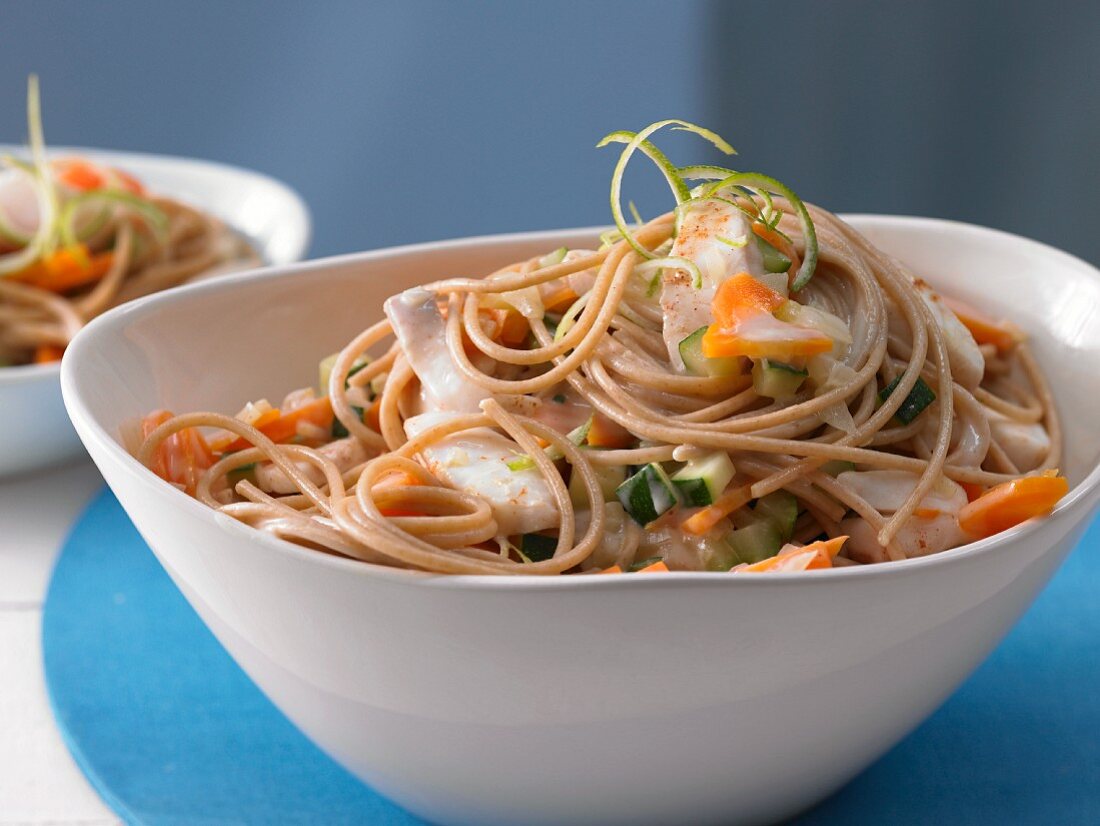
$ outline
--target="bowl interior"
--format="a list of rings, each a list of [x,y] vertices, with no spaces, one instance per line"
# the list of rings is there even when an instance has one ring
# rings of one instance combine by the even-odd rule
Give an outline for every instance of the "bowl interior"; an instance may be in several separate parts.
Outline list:
[[[109,438],[118,441],[119,425],[158,407],[180,412],[203,409],[234,413],[248,400],[265,397],[275,404],[291,389],[315,382],[318,359],[341,348],[351,337],[381,317],[382,300],[401,289],[447,276],[481,276],[504,264],[561,246],[592,246],[598,228],[469,239],[363,253],[219,280],[144,299],[96,321],[76,340],[65,368],[70,380],[69,392]],[[1096,466],[1100,456],[1100,434],[1091,426],[1090,401],[1100,394],[1100,274],[1088,264],[1037,242],[974,226],[930,219],[877,216],[848,216],[853,225],[927,281],[992,314],[1010,319],[1027,331],[1057,397],[1068,447],[1064,469],[1076,485]]]

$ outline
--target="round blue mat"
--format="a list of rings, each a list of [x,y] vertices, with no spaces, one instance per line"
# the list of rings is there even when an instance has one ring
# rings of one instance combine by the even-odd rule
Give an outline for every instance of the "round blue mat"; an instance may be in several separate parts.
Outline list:
[[[104,799],[130,824],[411,824],[421,822],[371,791],[318,751],[279,713],[225,653],[172,584],[112,496],[105,490],[77,522],[57,564],[48,594],[43,627],[46,676],[57,721],[78,763]],[[1046,592],[995,654],[935,716],[841,792],[797,821],[801,824],[1050,823],[1099,823],[1100,811],[1100,527],[1094,526]]]

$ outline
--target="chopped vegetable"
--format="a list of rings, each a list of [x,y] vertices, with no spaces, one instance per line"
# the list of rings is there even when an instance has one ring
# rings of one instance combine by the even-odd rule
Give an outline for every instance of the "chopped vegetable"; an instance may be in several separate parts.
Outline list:
[[[526,558],[532,562],[544,561],[553,558],[558,542],[558,538],[536,533],[525,534],[520,538],[519,549]]]
[[[636,561],[629,566],[629,570],[632,572],[638,572],[656,563],[664,561],[661,556],[655,556]]]
[[[832,561],[839,552],[848,537],[843,536],[817,541],[805,546],[787,545],[779,551],[777,555],[757,563],[734,568],[733,572],[791,572],[834,567]]]
[[[783,362],[763,358],[754,362],[752,373],[754,390],[761,396],[782,400],[788,399],[794,396],[808,376],[808,371]]]
[[[62,359],[65,348],[60,346],[47,344],[43,344],[38,346],[35,350],[33,359],[35,364],[42,364],[58,362]]]
[[[1047,474],[1024,477],[995,486],[962,508],[959,513],[959,524],[966,533],[978,538],[988,537],[1009,529],[1031,518],[1049,514],[1060,499],[1068,492],[1069,486],[1065,477],[1056,475],[1056,470]]]
[[[580,446],[584,443],[590,432],[595,416],[592,415],[581,425],[569,432],[565,437],[575,445]],[[509,470],[518,472],[536,467],[535,459],[523,453],[505,462]],[[552,462],[564,458],[564,452],[555,445],[549,445],[543,451]]]
[[[623,573],[622,568],[618,565],[614,565],[598,572],[604,574],[619,574]]]
[[[114,257],[111,251],[91,255],[86,246],[82,245],[63,248],[19,271],[12,273],[9,277],[35,287],[57,293],[64,293],[99,281],[110,270]]]
[[[663,560],[659,560],[645,567],[638,569],[637,573],[646,573],[669,572],[669,568]]]
[[[739,273],[724,281],[716,292],[712,305],[713,312],[716,323],[708,328],[702,339],[702,354],[709,358],[739,356],[766,357],[784,360],[831,351],[833,344],[832,339],[818,331],[794,325],[778,319],[772,314],[788,300],[747,273]]]
[[[915,384],[895,414],[896,418],[904,424],[909,424],[925,409],[935,401],[936,395],[932,389],[918,376]],[[880,401],[885,402],[899,384],[903,374],[899,374],[894,380],[880,391],[879,395]]]
[[[671,477],[673,483],[677,488],[685,505],[692,507],[701,507],[713,504],[718,498],[735,475],[735,467],[726,451],[715,451],[699,459],[691,460]]]
[[[587,444],[595,448],[620,449],[631,446],[636,439],[627,429],[600,413],[595,413],[590,422],[590,426],[587,432]]]
[[[757,246],[762,255],[764,267],[770,273],[787,273],[798,257],[791,243],[780,235],[777,230],[771,229],[756,221],[752,226]],[[781,251],[780,247],[786,250],[788,255]]]
[[[688,372],[694,375],[717,377],[726,377],[740,374],[742,370],[742,360],[736,357],[722,358],[709,358],[703,355],[702,346],[703,338],[709,328],[705,326],[700,328],[682,340],[679,345],[679,352]]]
[[[593,464],[592,468],[596,477],[605,502],[616,501],[616,489],[626,480],[626,467],[622,465],[599,465]],[[588,492],[582,481],[581,474],[575,471],[571,475],[568,488],[572,502],[579,507],[585,508],[589,507]]]
[[[703,508],[684,520],[681,526],[686,532],[699,536],[706,534],[720,521],[737,509],[748,503],[751,498],[750,485],[745,485],[728,490],[724,493],[711,505]]]
[[[413,474],[403,470],[392,469],[382,474],[371,486],[372,494],[382,493],[387,490],[404,487],[412,487],[425,485],[423,481]],[[396,505],[378,505],[379,511],[385,517],[422,516],[424,513]]]
[[[556,265],[563,262],[568,252],[568,248],[563,246],[547,254],[540,259],[539,264],[540,268],[544,268]]]
[[[1005,324],[991,319],[961,300],[947,296],[940,296],[940,300],[952,311],[959,320],[970,332],[977,344],[990,344],[997,348],[1002,353],[1010,350],[1018,343],[1019,335]]]
[[[162,478],[183,488],[192,497],[197,489],[198,481],[203,472],[214,464],[214,456],[199,428],[184,428],[163,440],[153,454],[150,469]],[[173,414],[165,410],[157,410],[145,417],[142,422],[142,439],[147,438],[157,427],[173,418]]]
[[[643,527],[650,524],[677,504],[675,489],[665,470],[658,463],[651,463],[644,466],[636,473],[624,481],[616,490],[616,495],[628,515]]]
[[[789,542],[793,534],[798,515],[798,503],[793,494],[784,490],[777,490],[759,499],[753,510],[754,514],[770,522],[778,529],[783,542]]]
[[[828,475],[835,477],[844,472],[855,471],[856,465],[852,462],[844,460],[830,460],[821,465],[820,470]]]
[[[767,519],[760,519],[744,527],[733,530],[726,539],[735,556],[734,563],[753,564],[774,556],[779,552],[784,540],[778,529],[772,521]]]
[[[332,370],[340,353],[334,353],[321,360],[318,373],[319,381],[319,395],[327,395]],[[369,356],[363,355],[356,359],[348,373],[347,379],[366,367],[373,361]],[[345,379],[345,389],[351,384]]]
[[[309,402],[294,410],[280,413],[278,417],[256,428],[275,443],[287,441],[297,435],[298,423],[308,423],[324,429],[332,428],[333,414],[330,400],[325,396]],[[217,448],[222,452],[231,452],[249,447],[251,443],[243,438],[238,438],[228,444]]]
[[[544,305],[546,310],[554,312],[562,312],[569,308],[579,297],[575,291],[568,285],[564,285],[547,294],[544,300]]]

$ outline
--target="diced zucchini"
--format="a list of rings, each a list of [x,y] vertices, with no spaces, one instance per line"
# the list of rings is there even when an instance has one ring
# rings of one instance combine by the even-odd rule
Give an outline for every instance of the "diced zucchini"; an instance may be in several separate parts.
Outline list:
[[[772,524],[777,530],[783,543],[789,541],[793,533],[798,514],[798,504],[796,498],[786,490],[779,490],[760,498],[753,509],[753,513]]]
[[[909,424],[936,399],[936,393],[924,382],[922,378],[918,377],[913,387],[895,414],[896,418],[905,424]],[[903,374],[899,374],[892,382],[880,391],[879,396],[880,400],[884,402],[896,388],[900,382]]]
[[[542,257],[539,263],[542,268],[553,266],[562,263],[568,252],[567,248],[563,246]]]
[[[787,399],[795,395],[808,375],[808,371],[786,363],[764,358],[755,361],[752,372],[754,388],[759,395],[779,400]]]
[[[341,421],[334,416],[331,428],[331,434],[334,439],[340,439],[348,437],[350,433]],[[362,422],[364,413],[364,408],[352,405],[352,409],[357,415]]]
[[[680,494],[682,499],[687,506],[700,507],[712,504],[721,494],[735,474],[735,468],[727,453],[723,451],[717,451],[697,459],[691,460],[671,477]]]
[[[335,353],[323,358],[319,364],[319,393],[323,396],[327,395],[329,382],[332,370],[340,353]],[[361,356],[354,363],[348,374],[348,378],[361,370],[371,363],[371,358],[367,356]],[[372,387],[369,391],[373,399],[374,391]]]
[[[243,465],[227,473],[226,478],[230,486],[233,487],[240,481],[245,480],[255,483],[255,471],[258,464],[254,462],[249,464]]]
[[[764,268],[770,273],[785,273],[790,269],[792,262],[790,258],[786,256],[770,243],[758,235],[754,235],[755,241],[762,255]]]
[[[593,470],[596,476],[605,501],[616,501],[616,489],[626,480],[626,467],[622,465],[594,465]],[[574,470],[571,476],[568,488],[572,502],[575,506],[583,508],[589,507],[588,495],[579,473]]]
[[[580,446],[585,442],[594,420],[594,413],[581,425],[569,432],[566,436],[574,445]],[[536,466],[534,459],[526,454],[520,454],[506,462],[506,466],[513,471],[519,471],[531,469]],[[555,444],[544,448],[544,452],[551,461],[556,461],[564,458],[564,452]]]
[[[771,521],[762,519],[742,528],[734,529],[726,539],[736,558],[735,562],[752,564],[776,555],[782,546],[783,542],[780,532]]]
[[[518,547],[523,556],[532,562],[544,561],[552,558],[557,547],[558,538],[535,533],[521,535]]]
[[[853,462],[842,460],[831,460],[821,465],[820,470],[828,475],[835,477],[844,472],[853,471],[857,468]]]
[[[651,463],[644,466],[633,475],[626,479],[614,492],[628,515],[643,527],[651,523],[677,504],[675,489],[667,474],[659,464]]]
[[[723,377],[737,375],[741,370],[740,358],[734,357],[709,358],[702,354],[702,339],[709,327],[705,326],[695,331],[680,342],[679,351],[682,359],[689,373],[700,376]]]

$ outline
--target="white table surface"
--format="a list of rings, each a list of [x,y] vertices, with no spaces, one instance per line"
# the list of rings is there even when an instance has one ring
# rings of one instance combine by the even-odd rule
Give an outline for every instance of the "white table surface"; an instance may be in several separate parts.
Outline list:
[[[89,785],[62,742],[49,706],[43,673],[41,637],[44,598],[53,564],[72,523],[104,481],[90,461],[57,471],[0,481],[0,825],[23,824],[30,826],[106,826],[121,823]]]

